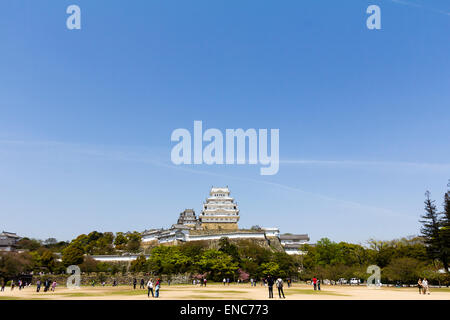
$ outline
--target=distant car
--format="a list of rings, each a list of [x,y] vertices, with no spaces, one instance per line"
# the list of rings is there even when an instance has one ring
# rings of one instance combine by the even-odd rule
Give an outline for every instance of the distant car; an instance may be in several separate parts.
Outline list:
[[[360,280],[356,278],[351,278],[350,280],[350,284],[352,285],[356,285],[360,284]]]
[[[339,284],[347,284],[347,280],[343,278],[340,278],[338,281]]]

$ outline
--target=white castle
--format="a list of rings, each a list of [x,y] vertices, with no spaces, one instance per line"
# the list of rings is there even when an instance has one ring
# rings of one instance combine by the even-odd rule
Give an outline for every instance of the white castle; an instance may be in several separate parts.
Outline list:
[[[302,254],[299,250],[301,245],[308,242],[309,238],[307,234],[297,235],[280,235],[279,228],[266,228],[238,229],[239,213],[238,205],[230,195],[230,191],[228,187],[212,187],[210,191],[209,196],[203,204],[202,212],[197,219],[194,209],[187,209],[180,213],[177,223],[168,229],[159,229],[145,230],[142,234],[142,242],[144,246],[164,244],[173,245],[180,243],[191,241],[219,240],[221,238],[226,237],[230,239],[255,239],[265,241],[269,243],[273,240],[279,241],[281,245],[288,254]]]
[[[239,210],[236,203],[234,203],[234,199],[230,196],[230,192],[228,187],[222,188],[217,188],[211,187],[210,196],[206,199],[206,203],[203,204],[203,209],[199,219],[200,224],[203,230],[219,230],[223,229],[228,230],[238,230]]]

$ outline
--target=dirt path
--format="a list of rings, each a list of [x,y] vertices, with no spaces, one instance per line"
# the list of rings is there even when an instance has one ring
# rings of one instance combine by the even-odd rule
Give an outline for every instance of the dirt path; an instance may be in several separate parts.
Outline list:
[[[389,288],[373,289],[362,286],[322,286],[322,291],[314,291],[311,286],[295,284],[290,288],[284,287],[286,299],[291,300],[425,300],[450,300],[450,289],[432,289],[431,295],[419,295],[416,288]],[[34,286],[22,290],[5,288],[5,292],[0,292],[0,299],[49,299],[72,300],[148,300],[146,290],[134,290],[128,286],[121,286],[117,287],[83,287],[79,289],[68,289],[64,287],[58,287],[55,292],[36,292]],[[214,284],[203,287],[188,285],[182,285],[162,286],[159,299],[168,300],[175,300],[190,299],[194,300],[209,299],[236,300],[259,299],[268,299],[267,288],[259,285],[255,287],[245,284],[225,286],[218,284]],[[277,289],[274,288],[274,298],[279,300]]]

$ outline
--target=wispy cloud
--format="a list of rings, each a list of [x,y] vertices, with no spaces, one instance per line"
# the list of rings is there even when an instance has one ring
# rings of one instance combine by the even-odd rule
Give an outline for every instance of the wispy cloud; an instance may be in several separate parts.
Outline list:
[[[426,6],[425,5],[409,1],[403,0],[390,0],[391,2],[402,5],[407,6],[424,9],[432,12],[441,14],[445,15],[450,16],[450,12],[445,10],[437,9]]]
[[[450,170],[450,163],[433,163],[415,162],[393,161],[370,161],[348,160],[316,160],[300,159],[298,160],[281,160],[280,163],[288,165],[311,165],[334,166],[360,166],[383,167],[408,167],[428,169],[437,169]]]
[[[415,3],[403,0],[391,0],[392,2],[404,5],[416,7],[422,7],[422,5]]]
[[[159,160],[152,151],[146,148],[136,147],[138,148],[109,147],[77,144],[65,143],[53,141],[33,141],[11,140],[0,140],[0,144],[18,145],[22,146],[55,147],[58,151],[75,153],[100,158],[111,161],[121,161],[146,164],[153,166],[170,169],[197,175],[205,175],[234,180],[266,185],[270,186],[277,189],[281,189],[305,195],[320,200],[332,202],[336,204],[357,210],[365,211],[369,211],[373,214],[381,216],[398,216],[410,219],[409,215],[393,211],[389,209],[372,206],[353,201],[331,197],[323,194],[307,191],[297,187],[262,179],[258,179],[241,176],[234,176],[200,169],[196,166],[178,166],[173,164],[169,161],[162,161],[162,156]],[[335,161],[313,160],[282,160],[281,164],[304,165],[352,165],[404,165],[405,163],[392,162],[358,161]],[[408,163],[406,164],[417,166],[434,166],[434,164],[426,164]],[[445,165],[450,169],[450,164]]]

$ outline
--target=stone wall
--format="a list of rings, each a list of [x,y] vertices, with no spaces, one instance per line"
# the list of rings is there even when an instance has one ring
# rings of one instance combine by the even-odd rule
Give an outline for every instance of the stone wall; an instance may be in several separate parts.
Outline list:
[[[172,275],[169,277],[165,275],[154,275],[141,273],[131,274],[132,273],[124,274],[118,273],[114,275],[103,273],[81,273],[81,285],[91,285],[94,280],[96,286],[101,286],[101,281],[105,281],[105,285],[111,286],[116,279],[118,285],[127,285],[132,286],[134,277],[136,278],[139,286],[141,278],[145,280],[145,285],[150,278],[156,279],[161,278],[164,285],[170,278],[171,284],[184,284],[191,283],[192,276],[189,274],[184,274]],[[40,279],[42,284],[47,279],[57,282],[59,286],[66,286],[68,275],[61,274],[57,275],[46,274],[48,275],[33,275],[32,282],[33,286]]]
[[[238,228],[238,227],[237,223],[207,223],[203,222],[201,225],[201,227],[205,230],[237,230]]]

